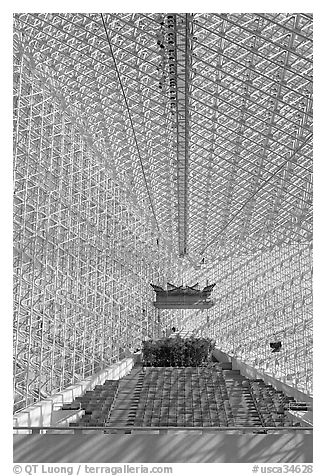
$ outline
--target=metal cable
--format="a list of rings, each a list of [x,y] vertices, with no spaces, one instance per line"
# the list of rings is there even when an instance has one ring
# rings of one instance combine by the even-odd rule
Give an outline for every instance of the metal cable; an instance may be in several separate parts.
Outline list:
[[[124,89],[119,71],[115,57],[113,52],[112,45],[110,41],[107,28],[105,23],[104,18],[102,13],[100,13],[102,21],[105,31],[112,58],[114,63],[115,68],[122,93],[127,110],[128,115],[130,122],[133,135],[140,163],[144,180],[152,211],[156,224],[159,234],[160,230],[159,225],[157,220],[153,203],[146,177],[142,160],[135,131],[133,122],[131,114],[126,95]]]

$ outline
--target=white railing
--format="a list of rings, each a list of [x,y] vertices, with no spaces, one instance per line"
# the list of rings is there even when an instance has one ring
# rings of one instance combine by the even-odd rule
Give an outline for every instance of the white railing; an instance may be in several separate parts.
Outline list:
[[[147,433],[155,432],[161,434],[184,431],[197,433],[200,432],[204,433],[225,432],[254,433],[282,433],[287,431],[290,432],[312,432],[313,430],[312,426],[295,426],[273,427],[249,426],[231,426],[227,427],[223,426],[201,427],[183,427],[177,426],[173,427],[153,426],[149,427],[111,426],[92,427],[88,426],[72,427],[60,427],[56,426],[42,427],[36,426],[34,427],[14,427],[14,432],[17,433],[28,430],[30,434],[60,433],[69,433],[78,434],[92,432],[117,433],[134,433],[138,432]]]

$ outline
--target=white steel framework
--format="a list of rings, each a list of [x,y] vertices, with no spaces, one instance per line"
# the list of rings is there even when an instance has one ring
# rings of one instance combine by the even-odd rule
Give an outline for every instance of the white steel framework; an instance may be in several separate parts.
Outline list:
[[[172,323],[214,336],[223,348],[311,392],[311,348],[312,138],[312,16],[306,13],[220,14],[179,13],[165,14],[114,13],[110,14],[26,14],[14,15],[14,170],[15,174],[14,213],[15,393],[17,410],[121,357],[126,348],[138,347],[143,338],[157,335]],[[157,313],[150,303],[154,298],[149,283],[165,285],[168,280],[177,284],[178,279],[189,285],[217,281],[213,296],[219,301],[212,310],[199,313]],[[282,355],[272,362],[266,344],[273,333],[286,341]]]
[[[218,348],[308,394],[312,396],[312,352],[313,348],[312,307],[312,273],[311,262],[312,246],[297,243],[272,248],[268,251],[239,255],[217,261],[196,271],[190,270],[184,279],[199,281],[200,285],[205,285],[207,280],[217,282],[211,296],[217,301],[214,307],[204,312],[184,311],[183,327],[201,336],[215,337]],[[281,353],[271,353],[270,342],[282,342]]]

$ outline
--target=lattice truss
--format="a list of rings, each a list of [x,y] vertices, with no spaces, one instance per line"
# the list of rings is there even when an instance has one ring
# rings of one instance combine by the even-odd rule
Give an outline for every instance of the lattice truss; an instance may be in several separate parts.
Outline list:
[[[121,349],[173,321],[172,314],[162,313],[160,324],[149,303],[153,297],[146,284],[151,280],[162,284],[184,274],[175,256],[185,256],[193,266],[187,276],[196,278],[198,265],[204,261],[216,278],[223,279],[223,266],[233,271],[235,263],[252,259],[258,271],[276,269],[278,252],[290,257],[294,249],[309,249],[312,238],[312,153],[311,138],[312,116],[312,17],[306,14],[123,14],[20,14],[15,16],[15,270],[15,365],[17,408],[98,368],[103,360],[119,358]],[[241,287],[241,306],[251,301],[245,283],[252,280],[243,263],[243,275],[235,274],[231,285],[235,288]],[[310,315],[299,298],[299,287],[284,288],[284,301],[300,308],[305,316]],[[214,328],[223,342],[233,333],[235,350],[239,328],[235,321],[231,332],[227,327]],[[311,265],[308,257],[290,271],[297,280]],[[268,301],[263,316],[271,316],[275,305]],[[290,357],[287,374],[295,373],[295,358]],[[218,306],[212,310],[216,319],[226,313]],[[232,305],[231,288],[225,305]],[[146,330],[135,332],[132,326],[143,326]],[[269,360],[262,352],[257,359]],[[287,281],[282,272],[277,279]]]
[[[161,312],[160,317],[150,304],[151,294],[149,283],[173,280],[176,263],[169,248],[157,238],[157,232],[147,211],[139,207],[126,180],[120,183],[106,164],[111,160],[110,152],[103,154],[90,139],[78,120],[78,110],[75,116],[68,114],[58,93],[60,85],[44,78],[36,69],[29,55],[25,54],[21,44],[17,42],[14,66],[15,103],[14,186],[14,364],[15,410],[21,409],[37,400],[93,373],[124,356],[125,350],[140,347],[142,339],[159,336],[160,328],[170,326],[171,312]]]
[[[312,190],[311,186],[312,160],[311,128],[312,124],[312,28],[310,16],[298,14],[237,14],[233,15],[218,14],[214,15],[199,15],[194,21],[194,34],[196,38],[193,49],[190,113],[189,214],[189,246],[193,251],[210,257],[227,255],[230,250],[242,252],[263,249],[274,244],[311,241],[312,230]]]
[[[312,245],[295,244],[274,247],[269,251],[240,255],[225,259],[203,267],[195,273],[191,270],[185,274],[184,280],[206,285],[206,279],[217,284],[213,291],[213,297],[216,301],[216,306],[206,311],[185,311],[180,326],[199,335],[214,337],[217,342],[217,347],[261,370],[308,394],[312,394],[313,333],[312,298]],[[276,354],[271,352],[270,342],[282,341],[282,350]]]
[[[110,151],[110,167],[116,169],[118,174],[125,173],[138,201],[148,207],[152,203],[155,210],[155,218],[168,235],[173,236],[171,215],[175,213],[174,204],[170,199],[174,189],[172,164],[173,156],[173,125],[169,118],[170,107],[168,98],[163,100],[158,86],[157,67],[161,58],[154,33],[160,27],[156,22],[141,15],[105,15],[105,19],[122,83],[132,118],[131,124],[101,16],[97,14],[92,15],[74,14],[38,15],[27,14],[17,16],[16,21],[17,31],[17,41],[40,75],[48,82],[55,81],[59,88],[57,94],[61,96],[63,107],[77,118],[96,147],[106,153]],[[136,136],[136,142],[133,134],[132,125]]]
[[[189,104],[190,113],[189,196],[189,245],[202,259],[202,271],[191,269],[183,281],[206,283],[206,278],[217,283],[214,293],[217,305],[208,312],[186,312],[184,318],[184,327],[214,337],[221,348],[307,392],[312,393],[312,142],[312,24],[310,15],[291,14],[233,15],[196,15],[193,28],[196,38],[193,49],[191,96]],[[283,347],[280,354],[271,354],[269,342],[281,340]]]
[[[111,165],[128,175],[138,200],[151,207],[158,230],[176,244],[178,234],[180,255],[185,250],[195,261],[202,255],[224,254],[228,249],[260,247],[279,242],[306,241],[311,240],[311,133],[312,111],[312,20],[308,14],[112,14],[103,15],[95,14],[22,14],[17,17],[17,40],[40,74],[49,81],[54,79],[59,83],[63,106],[70,111],[78,106],[78,120],[83,124],[90,138],[101,151],[111,151]]]

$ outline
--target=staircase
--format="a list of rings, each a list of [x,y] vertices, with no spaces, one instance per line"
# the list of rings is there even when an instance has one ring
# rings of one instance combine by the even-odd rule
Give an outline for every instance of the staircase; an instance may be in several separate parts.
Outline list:
[[[139,403],[144,371],[141,366],[135,366],[128,375],[119,381],[119,386],[117,394],[111,409],[110,414],[106,422],[106,426],[134,426],[136,414]]]
[[[250,386],[247,378],[246,378],[241,375],[239,370],[233,370],[231,363],[222,363],[221,366],[223,370],[223,374],[228,397],[226,404],[227,406],[229,418],[229,426],[263,426],[263,422],[259,411],[258,410],[256,403],[250,390]]]

